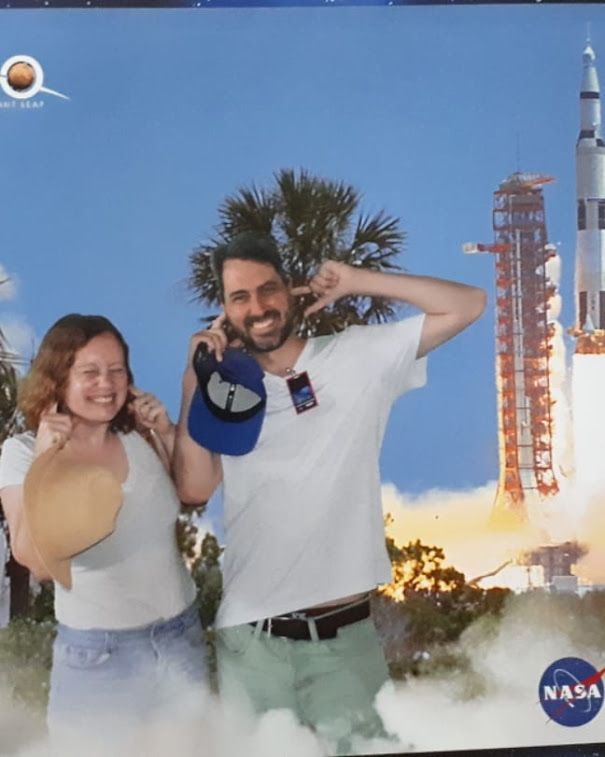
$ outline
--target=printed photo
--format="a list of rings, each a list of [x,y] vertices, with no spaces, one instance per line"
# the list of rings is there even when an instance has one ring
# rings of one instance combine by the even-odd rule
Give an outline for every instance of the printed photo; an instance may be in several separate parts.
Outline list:
[[[248,755],[513,754],[602,755],[605,731],[605,150],[601,89],[605,82],[605,8],[597,4],[159,3],[144,7],[49,2],[1,4],[0,20],[0,755],[40,757],[53,749],[62,755]]]

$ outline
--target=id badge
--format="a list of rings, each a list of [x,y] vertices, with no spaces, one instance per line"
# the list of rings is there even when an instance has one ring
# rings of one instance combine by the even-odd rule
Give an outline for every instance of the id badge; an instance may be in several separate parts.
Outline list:
[[[318,401],[314,392],[308,373],[304,371],[286,379],[293,404],[297,413],[300,414],[318,405]]]

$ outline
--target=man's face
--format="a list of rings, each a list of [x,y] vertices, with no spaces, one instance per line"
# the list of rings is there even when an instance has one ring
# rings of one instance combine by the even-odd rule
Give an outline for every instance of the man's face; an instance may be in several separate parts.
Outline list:
[[[224,262],[223,270],[224,308],[227,318],[237,335],[249,350],[259,352],[269,352],[281,347],[291,334],[294,326],[294,311],[290,289],[271,265],[248,260],[231,259]]]

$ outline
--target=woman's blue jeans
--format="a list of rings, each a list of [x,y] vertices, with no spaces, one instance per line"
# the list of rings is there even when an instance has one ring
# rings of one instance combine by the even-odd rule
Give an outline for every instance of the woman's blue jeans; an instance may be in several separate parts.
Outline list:
[[[51,745],[60,754],[69,754],[85,744],[88,749],[101,741],[99,754],[135,754],[143,731],[155,719],[168,719],[178,713],[185,702],[188,709],[199,699],[200,719],[208,691],[205,644],[197,609],[192,606],[177,616],[139,628],[119,630],[77,630],[59,624],[54,646],[47,720]]]

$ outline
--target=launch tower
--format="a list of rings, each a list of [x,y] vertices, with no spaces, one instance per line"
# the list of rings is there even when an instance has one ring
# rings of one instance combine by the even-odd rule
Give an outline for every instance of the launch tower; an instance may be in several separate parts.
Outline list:
[[[500,472],[492,519],[496,524],[507,525],[526,520],[528,505],[559,492],[553,461],[552,403],[550,391],[550,358],[554,328],[548,321],[549,302],[557,290],[547,274],[547,263],[556,253],[555,246],[548,244],[542,185],[554,181],[550,176],[516,172],[503,181],[494,193],[493,216],[494,243],[487,245],[464,245],[464,252],[490,252],[495,254],[496,282],[496,375],[498,410]]]

